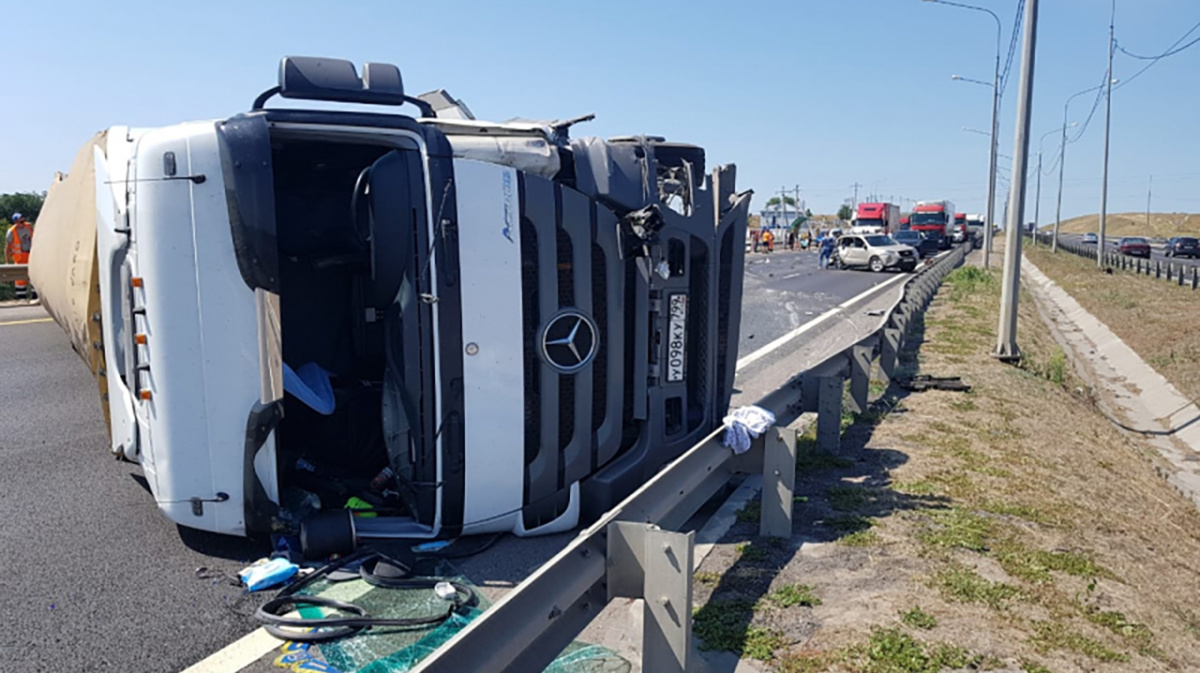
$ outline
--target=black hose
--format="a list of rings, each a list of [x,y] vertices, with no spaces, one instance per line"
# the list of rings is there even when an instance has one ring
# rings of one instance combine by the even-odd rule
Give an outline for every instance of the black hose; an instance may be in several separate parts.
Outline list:
[[[407,565],[373,550],[363,549],[332,562],[281,590],[271,599],[258,608],[254,616],[272,636],[285,640],[304,642],[323,642],[347,637],[372,627],[396,627],[409,628],[440,624],[457,612],[477,604],[478,597],[471,587],[440,577],[415,577]],[[361,579],[373,586],[390,589],[433,589],[444,581],[456,591],[445,612],[431,616],[396,618],[371,617],[361,606],[331,598],[296,593],[322,578],[358,560]],[[312,619],[285,616],[288,611],[301,606],[316,606],[334,609],[347,615]]]

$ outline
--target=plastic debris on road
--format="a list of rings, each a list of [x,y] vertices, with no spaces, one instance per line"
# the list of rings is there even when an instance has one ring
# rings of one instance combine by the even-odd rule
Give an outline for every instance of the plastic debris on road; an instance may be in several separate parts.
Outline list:
[[[741,454],[750,449],[752,439],[759,436],[775,423],[776,418],[772,413],[757,406],[751,405],[736,409],[726,416],[723,421],[726,429],[722,443],[733,450],[735,454]]]
[[[240,571],[238,576],[250,592],[274,587],[292,578],[299,571],[299,566],[289,561],[285,558],[261,559]]]

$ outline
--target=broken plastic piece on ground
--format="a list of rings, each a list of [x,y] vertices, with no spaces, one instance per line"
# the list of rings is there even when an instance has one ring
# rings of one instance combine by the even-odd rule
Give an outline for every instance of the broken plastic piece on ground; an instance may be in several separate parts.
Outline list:
[[[961,392],[967,392],[971,391],[971,386],[962,382],[961,377],[939,377],[924,374],[915,376],[910,380],[898,382],[901,387],[907,390],[919,392],[932,389]]]
[[[286,363],[283,364],[283,375],[284,389],[316,412],[327,416],[332,414],[335,408],[335,400],[329,373],[317,364],[309,362],[302,365],[294,370]]]
[[[249,591],[256,591],[276,586],[292,578],[299,571],[299,566],[283,558],[264,559],[257,561],[239,572],[239,577],[246,586]]]
[[[743,453],[750,449],[752,439],[757,437],[775,423],[775,416],[770,412],[757,406],[751,405],[736,409],[723,419],[726,430],[723,439],[723,444],[738,454]]]

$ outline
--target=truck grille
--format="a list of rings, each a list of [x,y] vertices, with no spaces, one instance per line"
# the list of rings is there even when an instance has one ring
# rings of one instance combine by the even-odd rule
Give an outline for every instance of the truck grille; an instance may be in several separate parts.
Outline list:
[[[624,380],[625,321],[619,298],[624,295],[625,273],[617,248],[617,221],[611,212],[579,193],[539,177],[519,173],[523,299],[525,418],[525,460],[524,525],[528,530],[549,522],[561,515],[569,504],[569,487],[612,459],[621,446],[624,389],[608,382]],[[575,372],[564,373],[547,362],[542,353],[542,333],[548,322],[564,311],[575,311],[591,320],[597,332],[597,349],[590,364]]]

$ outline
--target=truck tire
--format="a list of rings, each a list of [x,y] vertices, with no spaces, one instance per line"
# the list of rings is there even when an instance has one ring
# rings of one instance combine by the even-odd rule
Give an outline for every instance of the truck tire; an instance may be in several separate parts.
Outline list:
[[[881,259],[877,256],[871,256],[869,263],[869,267],[872,272],[882,272],[885,268],[883,263]]]

